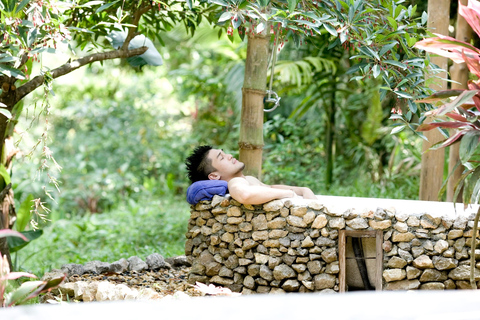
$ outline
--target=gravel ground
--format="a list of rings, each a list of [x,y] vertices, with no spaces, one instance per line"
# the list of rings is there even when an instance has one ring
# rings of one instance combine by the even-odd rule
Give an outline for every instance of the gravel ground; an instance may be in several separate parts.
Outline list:
[[[153,289],[163,297],[175,294],[179,292],[192,296],[202,296],[205,294],[195,288],[187,282],[188,273],[191,267],[184,266],[179,267],[174,267],[167,269],[160,269],[155,271],[135,272],[125,272],[121,274],[94,274],[74,275],[66,278],[65,282],[72,282],[83,281],[88,283],[96,281],[107,281],[115,285],[124,284],[130,288],[139,290],[147,288]],[[60,293],[51,292],[41,297],[41,302],[46,302],[49,300],[60,300]]]

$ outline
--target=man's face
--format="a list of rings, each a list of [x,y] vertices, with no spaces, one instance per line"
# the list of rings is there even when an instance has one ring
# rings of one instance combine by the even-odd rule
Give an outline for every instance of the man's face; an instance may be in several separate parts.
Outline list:
[[[226,154],[223,150],[219,149],[211,149],[209,152],[207,157],[211,160],[212,165],[216,170],[209,175],[209,178],[213,180],[229,180],[234,177],[239,176],[244,168],[245,167],[244,163],[237,160],[230,154]]]

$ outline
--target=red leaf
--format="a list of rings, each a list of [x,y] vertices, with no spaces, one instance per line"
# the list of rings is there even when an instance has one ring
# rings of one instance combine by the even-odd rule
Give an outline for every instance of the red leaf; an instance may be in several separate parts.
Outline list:
[[[480,86],[477,83],[470,80],[468,82],[468,88],[471,90],[480,90]]]
[[[8,236],[12,236],[19,237],[26,241],[29,241],[24,235],[19,232],[8,229],[1,229],[0,232],[0,238],[6,237]]]
[[[464,117],[463,116],[456,113],[450,112],[451,113],[446,113],[447,116],[455,120],[463,122],[468,122],[468,120]]]
[[[461,138],[467,132],[465,129],[464,131],[460,131],[456,133],[447,139],[442,143],[441,147],[447,147],[451,145]]]
[[[463,51],[469,57],[474,57],[480,55],[480,50],[477,48],[465,42],[463,42],[451,37],[445,36],[438,34],[434,34],[439,37],[425,39],[416,43],[414,47],[424,50],[428,52],[440,55],[451,59],[457,63],[464,63],[464,58],[462,55]]]
[[[466,53],[462,52],[462,56],[470,71],[476,75],[478,77],[480,77],[480,68],[479,55],[477,54],[473,57],[470,56],[465,54]]]
[[[420,125],[416,130],[417,131],[428,131],[435,128],[458,128],[467,127],[471,127],[473,126],[469,123],[461,122],[435,122],[431,123],[425,123]]]
[[[17,279],[21,277],[26,277],[35,278],[37,277],[33,274],[24,272],[13,272],[6,274],[4,277],[0,278],[0,282],[2,280],[12,280]]]
[[[459,14],[464,17],[467,22],[477,34],[479,37],[480,35],[480,4],[476,1],[470,1],[472,0],[468,1],[468,6],[463,6],[459,0]]]
[[[479,95],[475,95],[472,99],[473,99],[475,106],[476,107],[479,112],[480,110],[480,97],[477,96]]]

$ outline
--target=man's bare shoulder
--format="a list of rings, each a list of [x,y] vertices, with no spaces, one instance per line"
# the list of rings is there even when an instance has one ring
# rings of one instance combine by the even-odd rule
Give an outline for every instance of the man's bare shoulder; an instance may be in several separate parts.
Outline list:
[[[233,178],[228,182],[229,186],[240,185],[258,186],[265,185],[262,183],[256,178],[252,176],[244,176],[242,177],[237,177]]]
[[[248,182],[250,185],[265,186],[265,184],[263,184],[260,180],[253,176],[245,176],[245,178]]]

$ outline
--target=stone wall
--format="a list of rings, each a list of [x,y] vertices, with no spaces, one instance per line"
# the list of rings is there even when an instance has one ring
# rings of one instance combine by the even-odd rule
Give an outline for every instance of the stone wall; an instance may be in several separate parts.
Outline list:
[[[192,263],[189,279],[190,283],[200,282],[221,285],[241,293],[269,293],[328,291],[339,291],[339,230],[381,230],[383,234],[382,249],[383,253],[382,290],[431,289],[461,289],[470,288],[469,277],[469,259],[474,213],[461,210],[455,212],[453,204],[415,201],[410,201],[407,207],[398,200],[369,199],[373,204],[359,210],[355,205],[362,198],[327,197],[312,201],[291,199],[272,201],[263,205],[243,205],[228,196],[216,196],[210,201],[204,201],[191,207],[191,215],[188,227],[185,253]],[[480,270],[475,270],[476,281],[480,280]]]

